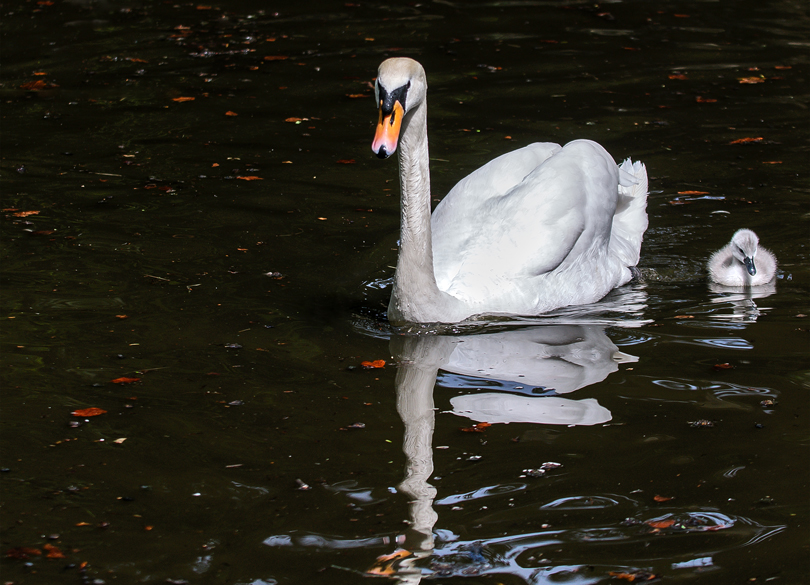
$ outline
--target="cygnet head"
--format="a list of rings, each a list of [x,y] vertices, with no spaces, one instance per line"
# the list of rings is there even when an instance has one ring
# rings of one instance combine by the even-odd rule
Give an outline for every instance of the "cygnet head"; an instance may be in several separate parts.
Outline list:
[[[426,76],[423,67],[414,59],[399,57],[387,59],[380,65],[375,86],[375,98],[379,111],[379,119],[372,149],[380,158],[386,158],[395,152],[399,139],[401,125],[406,114],[420,105],[425,99],[427,88]]]
[[[748,273],[752,276],[756,275],[755,259],[758,247],[758,238],[756,234],[749,229],[739,229],[733,236],[731,242],[731,251],[734,257],[744,265]]]

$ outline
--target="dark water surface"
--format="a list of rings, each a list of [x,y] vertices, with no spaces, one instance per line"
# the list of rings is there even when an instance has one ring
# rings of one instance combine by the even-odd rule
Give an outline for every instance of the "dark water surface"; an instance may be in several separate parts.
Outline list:
[[[416,582],[516,584],[629,582],[630,576],[700,584],[808,582],[808,393],[810,389],[810,195],[808,143],[810,12],[805,1],[447,2],[233,2],[205,7],[191,3],[55,1],[2,3],[2,138],[2,580],[14,584],[66,583],[341,584],[367,582],[366,572]],[[646,280],[616,292],[596,307],[570,309],[521,327],[485,323],[433,336],[402,336],[383,321],[399,226],[396,162],[375,159],[369,149],[376,117],[370,83],[384,57],[416,56],[428,70],[434,197],[494,156],[533,141],[599,140],[615,157],[641,159],[650,173],[649,218],[640,264]],[[740,227],[752,227],[780,261],[777,285],[753,297],[708,288],[702,265]],[[94,418],[70,414],[93,406],[107,412]],[[382,369],[362,369],[366,360],[386,360]]]

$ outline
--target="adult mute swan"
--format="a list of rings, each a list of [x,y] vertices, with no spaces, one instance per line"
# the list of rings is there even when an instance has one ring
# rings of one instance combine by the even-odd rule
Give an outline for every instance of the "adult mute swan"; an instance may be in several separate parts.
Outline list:
[[[712,255],[708,263],[709,276],[711,280],[724,286],[746,287],[763,285],[768,283],[774,278],[777,265],[776,259],[770,251],[758,245],[758,236],[750,229],[741,229],[734,233],[730,242]]]
[[[388,313],[390,322],[455,323],[475,315],[490,314],[536,315],[564,306],[592,303],[632,278],[631,267],[637,265],[642,237],[648,223],[646,211],[647,177],[644,165],[627,159],[619,168],[611,157],[598,143],[579,139],[562,147],[552,143],[536,143],[498,157],[461,180],[431,213],[431,203],[426,113],[427,80],[422,66],[410,58],[391,58],[380,65],[374,91],[380,115],[371,149],[382,159],[398,150],[401,193],[401,230],[399,254]]]

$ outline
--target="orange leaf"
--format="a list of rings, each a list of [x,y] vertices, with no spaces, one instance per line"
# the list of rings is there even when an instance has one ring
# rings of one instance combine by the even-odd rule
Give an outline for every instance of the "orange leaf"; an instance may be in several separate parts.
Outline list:
[[[680,195],[704,195],[709,194],[709,192],[697,191],[693,191],[689,190],[687,191],[682,191],[676,192]]]
[[[227,116],[238,116],[238,113],[232,111],[228,111],[224,114]]]
[[[55,546],[50,544],[46,544],[42,547],[47,551],[46,557],[53,559],[65,558],[65,555]]]
[[[373,361],[365,361],[361,362],[361,366],[368,369],[380,368],[384,368],[386,364],[385,360],[375,360]]]
[[[686,75],[682,74],[672,74],[668,75],[668,79],[684,80],[688,79]]]
[[[288,56],[280,55],[269,55],[262,58],[266,61],[274,61],[285,60],[289,58]]]
[[[782,164],[783,161],[763,161],[763,164],[772,164],[770,165],[777,164]]]
[[[90,526],[91,524],[87,522],[79,522],[74,525],[78,527]]]
[[[716,103],[718,99],[710,98],[706,98],[702,96],[697,96],[696,98],[696,102],[699,103]]]
[[[678,319],[693,319],[695,318],[694,315],[677,315],[673,318]]]
[[[285,119],[285,122],[289,122],[293,123],[300,122],[308,119],[304,118],[294,117],[290,117]]]
[[[674,498],[670,497],[657,495],[652,499],[657,502],[664,502],[672,499]]]
[[[713,369],[718,371],[720,370],[733,369],[733,366],[729,363],[721,363],[713,365]]]
[[[764,141],[764,137],[747,137],[741,138],[730,142],[727,144],[736,144],[751,143],[755,143]]]
[[[29,558],[29,556],[41,556],[42,552],[39,549],[30,547],[16,547],[11,549],[6,552],[6,557],[14,559],[23,560]]]
[[[179,102],[193,101],[197,98],[193,97],[184,97],[180,96],[182,97],[173,98],[172,101]]]
[[[47,87],[47,83],[43,80],[37,80],[28,82],[21,85],[20,88],[25,90],[36,91],[43,89]]]
[[[256,176],[238,176],[235,178],[242,180],[250,181],[257,180],[263,180],[263,178]]]
[[[743,78],[738,78],[739,83],[744,84],[754,84],[763,83],[766,79],[762,77],[745,77]]]
[[[140,378],[128,377],[119,377],[121,378],[117,378],[110,381],[111,383],[120,384],[128,384],[136,382],[140,380]]]
[[[462,432],[483,432],[487,428],[491,426],[491,423],[484,422],[475,424],[471,427],[461,428]]]
[[[40,214],[40,211],[36,210],[38,211],[21,211],[13,213],[11,214],[15,217],[27,217],[32,215],[36,215]]]
[[[91,408],[76,410],[71,413],[73,416],[88,417],[96,416],[107,413],[107,411],[99,408],[91,407]]]
[[[649,521],[645,523],[654,528],[661,529],[670,527],[675,524],[675,520],[669,519],[668,520],[656,521]]]
[[[353,159],[342,159],[335,161],[340,164],[355,164],[357,160]]]
[[[345,94],[350,98],[362,98],[369,97],[369,94]]]

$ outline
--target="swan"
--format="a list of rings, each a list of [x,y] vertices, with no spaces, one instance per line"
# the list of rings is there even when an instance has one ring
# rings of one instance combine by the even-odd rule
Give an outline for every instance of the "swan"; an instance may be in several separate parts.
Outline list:
[[[552,143],[535,143],[497,157],[456,184],[431,214],[431,202],[426,107],[427,81],[423,66],[411,58],[389,58],[380,65],[374,87],[379,116],[371,150],[383,159],[398,151],[401,194],[400,247],[388,313],[390,323],[456,323],[474,316],[505,314],[531,316],[565,306],[594,303],[613,289],[630,281],[639,258],[642,236],[648,225],[646,210],[647,180],[645,165],[628,159],[619,167],[601,145],[588,140],[574,140],[563,147]]]
[[[759,241],[757,236],[751,229],[740,229],[734,233],[730,242],[712,255],[708,263],[709,276],[711,280],[722,285],[740,287],[760,286],[769,283],[775,276],[777,264],[775,256],[768,250],[758,246]]]

